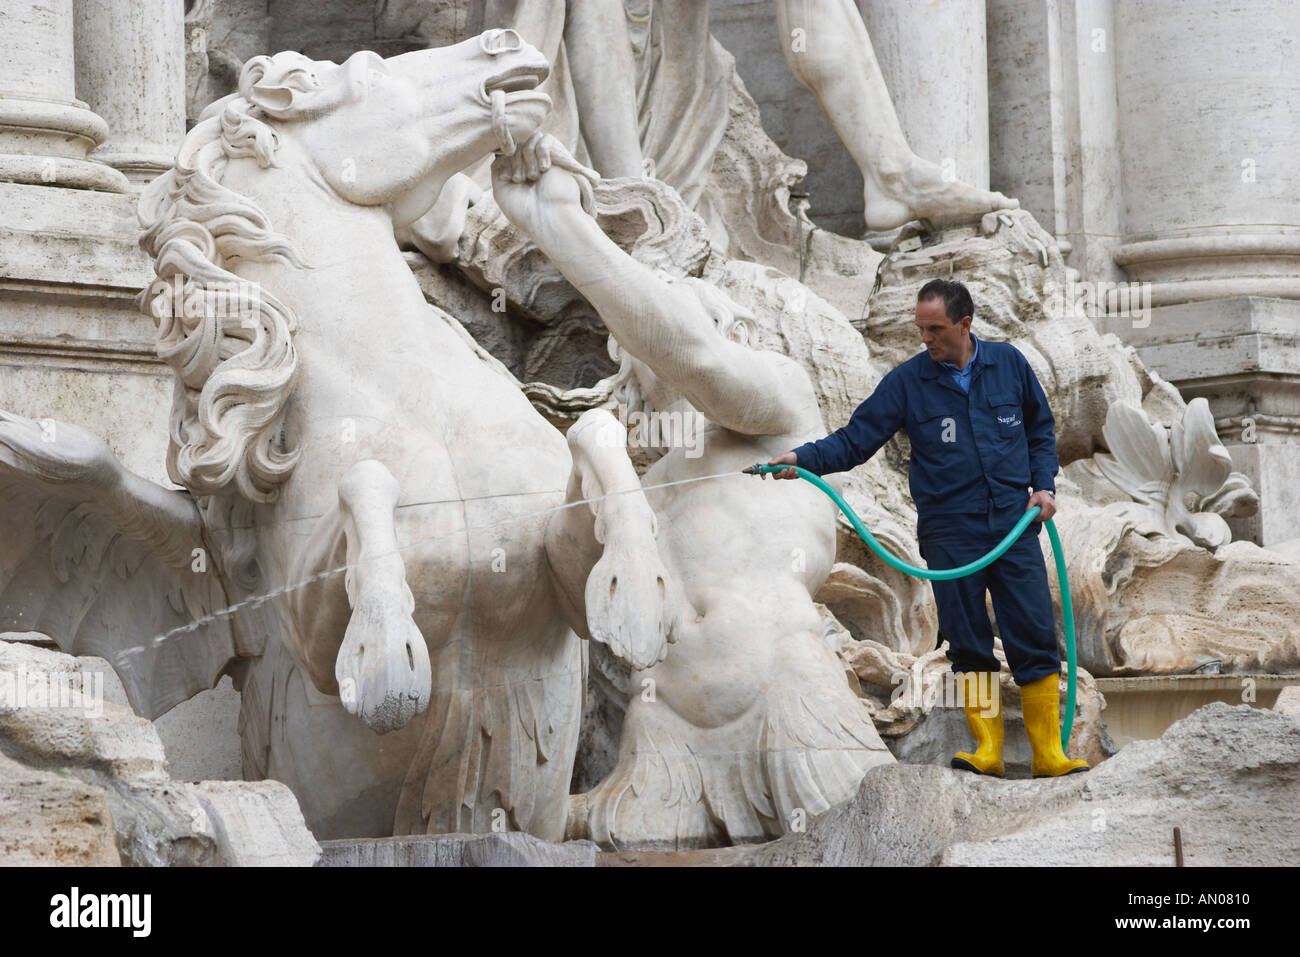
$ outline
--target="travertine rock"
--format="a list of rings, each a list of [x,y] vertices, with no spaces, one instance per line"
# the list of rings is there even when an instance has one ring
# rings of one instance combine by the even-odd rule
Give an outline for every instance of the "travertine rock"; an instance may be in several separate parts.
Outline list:
[[[1159,740],[1132,743],[1098,768],[1057,780],[1001,781],[936,767],[902,765],[878,768],[868,774],[856,798],[813,822],[805,834],[796,834],[736,856],[736,862],[754,865],[1124,865],[1169,866],[1174,863],[1172,827],[1181,828],[1186,864],[1193,866],[1294,865],[1300,861],[1300,808],[1294,798],[1300,786],[1300,724],[1273,712],[1219,703],[1206,706],[1169,728]]]
[[[73,866],[119,866],[119,854],[114,838],[113,816],[104,790],[66,774],[29,767],[0,754],[0,866],[60,865]]]
[[[1086,775],[1077,801],[1042,816],[1032,826],[978,840],[964,839],[947,850],[943,863],[958,865],[1120,865],[1167,866],[1174,862],[1173,827],[1179,826],[1186,866],[1294,866],[1300,862],[1300,808],[1294,798],[1300,788],[1300,725],[1269,711],[1217,703],[1206,706],[1171,727],[1159,740],[1134,742],[1099,769]]]
[[[122,706],[103,701],[103,679],[96,683],[75,657],[6,640],[0,643],[0,750],[10,757],[0,759],[0,853],[15,855],[5,863],[120,863],[132,866],[269,864],[310,867],[320,853],[291,792],[279,782],[176,782],[167,775],[162,746],[152,723]]]
[[[900,764],[871,769],[855,797],[808,824],[808,829],[766,844],[678,852],[633,851],[596,854],[596,866],[850,866],[1002,865],[1173,866],[1173,827],[1179,827],[1188,866],[1295,866],[1300,860],[1300,811],[1293,797],[1300,786],[1300,723],[1274,712],[1218,703],[1206,706],[1169,728],[1159,740],[1131,743],[1103,765],[1082,775],[1040,780],[998,780],[932,766]],[[419,838],[327,843],[320,866],[363,866],[372,862],[474,864],[468,851],[478,841],[512,863],[584,863],[592,845],[586,842],[544,844],[513,833],[478,837]]]
[[[1294,717],[1300,717],[1300,687],[1290,686],[1292,687],[1283,688],[1274,704],[1273,710],[1278,713]]]
[[[1248,542],[1229,542],[1211,551],[1168,529],[1151,508],[1130,500],[1092,506],[1078,496],[1078,487],[1066,480],[1057,485],[1061,511],[1057,524],[1067,556],[1067,568],[1076,619],[1076,637],[1080,664],[1098,676],[1178,673],[1188,670],[1206,656],[1220,659],[1224,671],[1276,673],[1300,669],[1300,630],[1294,625],[1300,612],[1300,564]],[[1049,581],[1057,589],[1055,565],[1048,561]]]
[[[242,782],[206,781],[187,785],[190,795],[199,802],[210,825],[219,850],[217,862],[226,866],[311,866],[320,858],[321,848],[307,829],[299,806],[290,789],[275,781]]]

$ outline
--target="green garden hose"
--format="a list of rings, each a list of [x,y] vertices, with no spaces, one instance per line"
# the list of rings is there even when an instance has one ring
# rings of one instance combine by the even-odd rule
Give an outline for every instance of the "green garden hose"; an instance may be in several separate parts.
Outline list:
[[[902,561],[890,553],[878,542],[849,505],[822,477],[798,466],[757,464],[743,471],[748,474],[771,474],[793,468],[801,478],[817,487],[827,495],[846,516],[857,533],[878,556],[895,569],[918,578],[947,581],[967,576],[986,567],[1005,553],[1042,510],[1037,506],[1030,508],[997,546],[981,558],[954,569],[931,570]],[[1062,751],[1068,748],[1076,704],[1076,657],[1074,620],[1063,548],[1053,522],[1049,518],[1045,524],[1053,551],[1059,583],[1066,644],[1068,686],[1061,733]]]

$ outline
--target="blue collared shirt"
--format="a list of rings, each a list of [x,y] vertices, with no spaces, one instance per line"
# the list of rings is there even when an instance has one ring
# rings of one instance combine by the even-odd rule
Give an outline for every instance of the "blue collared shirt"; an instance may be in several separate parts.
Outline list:
[[[1011,344],[992,341],[981,345],[966,368],[967,389],[958,384],[957,374],[922,351],[889,372],[843,427],[823,439],[796,447],[798,465],[820,475],[848,470],[871,458],[897,430],[905,430],[910,440],[910,489],[919,514],[978,513],[993,508],[1025,507],[1028,488],[1053,490],[1058,465],[1054,436],[1054,419],[1044,391],[1022,353]]]
[[[974,344],[974,351],[971,359],[964,368],[958,368],[954,363],[940,362],[939,364],[951,373],[954,380],[964,393],[969,393],[971,376],[975,361],[979,354],[979,341],[972,331],[969,336]]]

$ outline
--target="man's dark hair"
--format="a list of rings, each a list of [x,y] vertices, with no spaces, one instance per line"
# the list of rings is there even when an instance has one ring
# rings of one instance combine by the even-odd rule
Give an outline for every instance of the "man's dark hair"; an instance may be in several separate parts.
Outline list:
[[[968,315],[973,316],[974,312],[973,300],[967,287],[959,281],[939,279],[933,279],[922,286],[917,297],[917,303],[936,298],[942,299],[947,317],[955,324]]]

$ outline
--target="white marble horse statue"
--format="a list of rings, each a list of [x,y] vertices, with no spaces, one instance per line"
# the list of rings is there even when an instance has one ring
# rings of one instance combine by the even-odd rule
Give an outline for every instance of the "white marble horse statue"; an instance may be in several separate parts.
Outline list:
[[[452,46],[383,58],[364,51],[337,65],[290,52],[252,58],[243,68],[237,93],[211,106],[180,147],[175,168],[150,185],[141,200],[142,246],[153,258],[158,279],[140,299],[157,324],[157,351],[176,375],[167,470],[180,489],[159,486],[124,469],[101,439],[71,424],[0,414],[0,627],[48,633],[67,650],[109,658],[139,713],[152,718],[232,673],[243,692],[240,728],[246,777],[275,777],[292,787],[317,838],[517,829],[561,840],[583,697],[582,638],[600,639],[638,668],[663,660],[671,627],[662,618],[665,571],[654,557],[654,522],[622,443],[593,440],[615,420],[573,429],[567,441],[532,408],[513,380],[450,317],[426,303],[393,238],[393,230],[425,213],[451,175],[495,150],[508,153],[529,138],[548,113],[549,100],[535,89],[549,71],[547,60],[510,30],[496,30]]]

